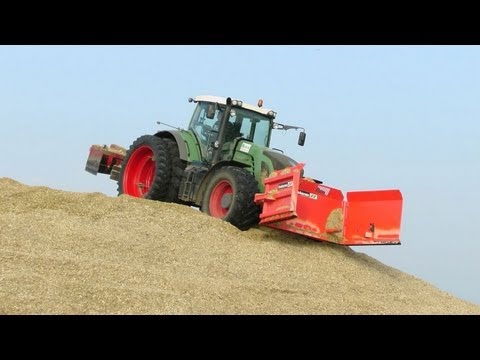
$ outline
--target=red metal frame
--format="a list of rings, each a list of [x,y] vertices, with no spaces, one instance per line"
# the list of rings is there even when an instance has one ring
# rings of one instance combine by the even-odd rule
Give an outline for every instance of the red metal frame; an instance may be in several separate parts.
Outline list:
[[[270,227],[304,235],[315,239],[322,240],[344,245],[362,245],[401,244],[399,239],[402,205],[402,196],[399,190],[384,190],[348,192],[346,202],[340,190],[324,185],[312,179],[300,177],[304,164],[299,164],[295,166],[274,172],[265,181],[265,193],[255,195],[255,202],[263,205],[262,212],[260,216],[260,223]]]
[[[114,166],[120,166],[124,158],[124,154],[114,150],[119,146],[111,145],[110,147],[97,145],[92,145],[90,149],[85,170],[97,176],[97,173],[110,174]],[[112,148],[114,149],[112,152]]]

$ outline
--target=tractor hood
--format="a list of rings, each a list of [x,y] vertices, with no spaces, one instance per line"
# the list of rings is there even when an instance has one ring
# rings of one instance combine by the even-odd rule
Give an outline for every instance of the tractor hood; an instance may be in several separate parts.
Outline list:
[[[288,167],[294,166],[298,164],[298,162],[297,162],[291,158],[279,152],[265,149],[263,152],[265,156],[269,158],[271,160],[273,167],[274,170],[280,170],[285,168]]]

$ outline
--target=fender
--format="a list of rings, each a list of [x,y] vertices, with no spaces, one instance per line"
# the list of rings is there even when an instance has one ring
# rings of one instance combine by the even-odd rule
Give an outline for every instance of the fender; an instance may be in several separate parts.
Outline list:
[[[180,131],[174,130],[164,130],[156,133],[155,136],[162,138],[170,138],[175,140],[177,144],[179,152],[180,159],[186,161],[188,161],[188,153],[186,145],[184,139],[181,134]]]

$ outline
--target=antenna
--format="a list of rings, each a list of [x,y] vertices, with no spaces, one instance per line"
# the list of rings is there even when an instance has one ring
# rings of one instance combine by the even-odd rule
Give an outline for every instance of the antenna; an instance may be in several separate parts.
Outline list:
[[[175,129],[180,130],[182,129],[180,127],[176,127],[159,121],[157,121],[157,124],[161,124]]]

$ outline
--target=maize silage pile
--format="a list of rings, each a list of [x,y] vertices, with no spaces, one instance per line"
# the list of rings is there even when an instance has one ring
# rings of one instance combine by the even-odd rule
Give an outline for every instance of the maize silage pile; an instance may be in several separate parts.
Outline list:
[[[0,178],[0,314],[461,314],[480,313],[480,307],[454,297],[414,277],[387,266],[365,255],[344,247],[322,243],[262,227],[242,232],[225,222],[210,217],[189,207],[127,197],[108,197],[99,193],[76,193],[24,185],[7,178]]]

